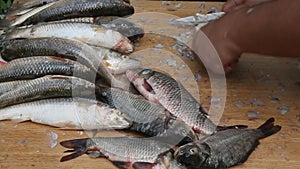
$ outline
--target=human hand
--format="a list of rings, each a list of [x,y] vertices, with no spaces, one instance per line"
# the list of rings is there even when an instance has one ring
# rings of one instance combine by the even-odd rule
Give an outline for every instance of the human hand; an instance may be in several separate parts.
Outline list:
[[[242,51],[236,42],[233,38],[235,34],[234,32],[232,33],[233,28],[231,27],[234,25],[233,20],[230,20],[225,17],[221,19],[210,23],[195,32],[193,38],[193,42],[192,47],[193,51],[197,54],[207,69],[213,72],[218,74],[227,73],[231,71],[235,67],[242,52]]]
[[[224,5],[222,10],[225,12],[229,12],[235,10],[245,7],[249,7],[262,3],[269,1],[273,1],[271,0],[227,0],[227,1]]]

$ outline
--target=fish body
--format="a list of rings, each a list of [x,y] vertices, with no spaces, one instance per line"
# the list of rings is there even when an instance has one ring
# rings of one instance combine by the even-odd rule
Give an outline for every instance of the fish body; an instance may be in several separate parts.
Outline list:
[[[45,22],[49,21],[65,19],[77,17],[81,17],[104,16],[125,16],[130,15],[134,13],[134,8],[129,4],[122,0],[83,0],[79,1],[73,0],[61,0],[56,2],[52,6],[48,7],[37,13],[27,18],[24,22],[20,23],[21,25],[35,24],[39,22]]]
[[[217,127],[208,117],[207,113],[203,109],[196,99],[194,99],[184,87],[174,79],[169,76],[159,72],[148,69],[139,69],[135,70],[129,70],[126,72],[128,79],[132,82],[139,92],[149,100],[160,104],[175,116],[181,119],[191,127],[195,131],[207,135],[211,134],[215,132]]]
[[[186,141],[190,142],[196,139],[195,133],[183,122],[171,116],[169,112],[164,109],[161,105],[154,103],[150,102],[142,97],[119,89],[113,88],[108,88],[104,89],[101,89],[99,99],[108,104],[116,108],[124,113],[126,117],[132,121],[132,126],[128,129],[150,136],[164,136],[166,142],[170,144],[176,145],[181,144]]]
[[[58,127],[64,129],[83,129],[87,130],[102,129],[121,129],[126,128],[131,124],[128,120],[123,117],[121,112],[115,109],[110,108],[107,104],[88,99],[80,98],[57,98],[53,99],[47,99],[24,103],[11,106],[0,109],[0,120],[6,120],[11,119],[19,122],[24,121],[30,120],[37,123]]]
[[[274,134],[280,131],[281,127],[277,125],[274,126],[274,118],[271,118],[262,125],[256,129],[230,129],[223,131],[218,132],[210,136],[207,136],[198,141],[184,145],[178,148],[175,153],[175,158],[181,163],[188,167],[197,168],[226,168],[243,163],[259,144],[259,140]]]
[[[12,81],[4,82],[0,83],[0,95],[1,95],[9,91],[14,90],[19,87],[28,82],[28,80],[15,80],[17,81]]]
[[[133,47],[129,39],[118,32],[110,29],[107,29],[101,26],[92,24],[84,23],[60,22],[56,22],[52,23],[42,23],[35,25],[8,30],[5,35],[4,35],[6,39],[25,38],[32,38],[51,37],[55,37],[69,39],[78,40],[91,45],[104,47],[115,50],[121,53],[129,53],[133,51]]]
[[[90,23],[100,25],[108,29],[111,29],[116,31],[127,37],[129,39],[134,42],[138,40],[144,36],[144,31],[142,27],[129,21],[128,19],[120,17],[114,16],[106,16],[104,17],[85,17],[68,19],[54,22],[71,22]]]
[[[33,78],[41,77],[47,75],[64,75],[80,77],[81,78],[91,80],[94,78],[95,73],[89,68],[77,62],[67,59],[57,57],[41,56],[36,57],[32,57],[16,59],[11,61],[0,67],[0,82],[4,82],[16,80],[35,79]]]
[[[68,140],[60,142],[61,146],[74,149],[67,152],[75,152],[71,154],[66,156],[61,159],[61,162],[65,161],[70,160],[84,154],[88,154],[91,156],[96,157],[94,152],[98,153],[98,157],[105,157],[111,161],[116,165],[121,168],[142,168],[138,166],[142,166],[146,169],[145,165],[150,166],[154,166],[158,161],[159,157],[167,153],[171,150],[171,147],[167,144],[152,139],[146,138],[122,137],[97,137],[93,138],[88,138],[82,139]]]
[[[20,86],[13,90],[7,92],[1,95],[0,96],[0,109],[7,106],[26,102],[43,99],[49,98],[70,97],[82,97],[91,99],[96,98],[96,94],[99,89],[94,83],[85,80],[80,78],[68,76],[48,75],[43,77],[32,80],[27,81]]]

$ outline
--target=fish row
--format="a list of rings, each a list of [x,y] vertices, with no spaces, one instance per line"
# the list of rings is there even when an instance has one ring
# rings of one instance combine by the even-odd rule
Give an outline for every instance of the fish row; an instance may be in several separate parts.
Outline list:
[[[115,165],[120,168],[149,169],[186,169],[191,168],[195,169],[208,168],[228,168],[243,163],[259,144],[259,140],[274,134],[280,131],[281,127],[277,125],[274,125],[274,118],[271,118],[262,125],[256,129],[230,129],[218,132],[198,140],[178,147],[174,147],[155,138],[114,137],[100,137],[79,139],[62,141],[60,143],[63,147],[71,149],[64,152],[72,152],[72,153],[61,158],[61,162],[68,161],[84,154],[88,154],[92,158],[104,157],[110,160]]]

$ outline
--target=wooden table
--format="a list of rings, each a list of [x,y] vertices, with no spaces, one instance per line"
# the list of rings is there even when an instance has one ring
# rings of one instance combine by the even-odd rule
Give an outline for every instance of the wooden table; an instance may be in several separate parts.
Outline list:
[[[261,168],[266,169],[291,169],[300,168],[300,135],[299,131],[300,123],[300,60],[289,58],[278,58],[253,54],[243,55],[237,68],[230,74],[226,76],[227,84],[227,90],[225,108],[220,124],[222,125],[245,124],[252,128],[257,127],[270,117],[275,117],[276,123],[282,126],[282,130],[277,134],[263,140],[259,146],[251,155],[247,161],[242,165],[233,168],[240,169],[244,168],[253,169]],[[49,138],[48,134],[52,132],[57,133],[58,137],[57,142],[69,139],[81,138],[88,137],[86,132],[62,130],[47,126],[26,122],[17,124],[11,121],[2,121],[0,124],[0,168],[6,169],[11,168],[80,168],[91,169],[95,168],[108,169],[116,168],[110,162],[104,159],[91,159],[84,155],[68,162],[60,163],[59,160],[63,155],[64,148],[58,145],[52,149],[49,145]],[[149,22],[147,29],[153,28],[138,44],[134,56],[139,57],[142,55],[144,66],[160,68],[175,76],[179,80],[181,80],[190,92],[193,93],[206,108],[210,108],[211,92],[209,78],[205,70],[197,60],[193,61],[189,59],[177,56],[177,51],[171,47],[177,42],[172,38],[164,35],[164,33],[169,31],[169,26],[155,24],[153,21]],[[159,1],[134,0],[132,3],[135,7],[137,15],[144,12],[155,12],[166,13],[181,17],[192,15],[197,12],[205,12],[211,6],[216,6],[219,10],[222,4],[218,2],[214,3],[205,3],[205,9],[198,8],[202,2],[173,2],[168,6],[164,5]],[[251,121],[245,112],[254,111],[259,112],[259,118]],[[178,59],[175,67],[173,60],[163,62],[160,57],[164,55],[170,55],[171,58]],[[186,64],[191,70],[192,74],[196,74],[201,77],[200,81],[196,82],[191,78],[191,74],[183,64]],[[286,114],[279,113],[277,108],[284,105],[288,106],[289,110]],[[116,132],[107,131],[99,134],[103,136],[112,135],[116,135]],[[175,3],[182,5],[175,11],[168,10],[169,7],[174,7]],[[149,21],[144,18],[139,18],[141,24]],[[219,102],[218,98],[212,98],[213,102]],[[274,97],[279,98],[280,101],[275,101]],[[163,49],[153,49],[155,47]]]

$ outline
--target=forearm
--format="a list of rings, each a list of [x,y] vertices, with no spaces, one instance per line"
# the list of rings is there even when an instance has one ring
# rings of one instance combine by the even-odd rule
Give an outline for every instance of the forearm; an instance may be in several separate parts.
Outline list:
[[[278,56],[283,56],[300,57],[300,52],[298,49],[300,45],[300,26],[299,22],[300,18],[300,0],[276,0],[259,5],[252,8],[242,8],[242,9],[230,12],[222,18],[212,25],[221,27],[224,38],[227,38],[234,45],[232,45],[239,54],[246,52],[253,53],[257,53]],[[214,33],[204,27],[204,33],[205,31],[210,39],[209,35]]]

